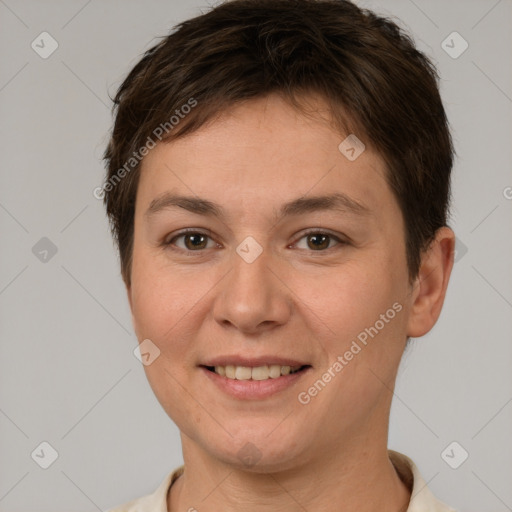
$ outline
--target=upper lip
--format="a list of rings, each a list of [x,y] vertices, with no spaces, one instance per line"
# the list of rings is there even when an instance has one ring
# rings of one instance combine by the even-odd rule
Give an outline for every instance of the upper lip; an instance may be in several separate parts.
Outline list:
[[[278,356],[268,355],[264,355],[256,357],[244,357],[240,355],[227,355],[225,356],[218,356],[207,360],[200,365],[203,366],[209,366],[213,367],[218,366],[227,366],[229,365],[234,366],[257,367],[268,365],[277,365],[295,367],[299,367],[308,365],[308,363],[293,359]]]

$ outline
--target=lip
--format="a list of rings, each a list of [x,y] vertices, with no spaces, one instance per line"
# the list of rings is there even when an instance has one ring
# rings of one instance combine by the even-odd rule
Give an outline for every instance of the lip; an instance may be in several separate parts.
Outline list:
[[[227,355],[225,356],[218,356],[201,363],[200,366],[208,366],[212,367],[219,366],[226,366],[230,365],[235,366],[256,367],[275,364],[276,365],[296,367],[310,365],[308,362],[300,361],[297,360],[270,355],[264,355],[256,357],[245,357],[238,355],[233,355],[231,356]]]
[[[290,388],[306,375],[312,367],[308,366],[302,370],[295,373],[282,376],[275,379],[270,378],[266,380],[236,380],[221,376],[214,372],[209,370],[205,366],[201,366],[200,369],[208,380],[224,393],[232,397],[243,400],[262,400]],[[216,366],[224,366],[220,364]],[[299,367],[299,364],[294,365]]]

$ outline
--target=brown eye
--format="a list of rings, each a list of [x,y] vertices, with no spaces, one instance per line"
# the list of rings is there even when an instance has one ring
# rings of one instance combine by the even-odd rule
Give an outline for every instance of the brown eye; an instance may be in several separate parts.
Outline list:
[[[206,241],[207,237],[199,233],[194,234],[188,234],[184,235],[185,247],[186,245],[187,249],[194,250],[201,249],[206,247]]]
[[[312,231],[303,235],[297,244],[299,249],[304,249],[319,252],[325,251],[332,248],[337,245],[345,245],[344,241],[330,233],[319,231]],[[299,244],[301,240],[306,240],[306,244],[301,247]],[[334,245],[331,243],[335,241]]]
[[[308,240],[308,246],[314,250],[325,249],[329,247],[330,236],[325,234],[313,234],[306,237]]]
[[[174,246],[180,250],[187,251],[198,251],[209,248],[208,246],[208,242],[213,242],[207,234],[199,232],[193,231],[182,233],[175,236],[164,244],[167,246]],[[182,243],[177,243],[178,240],[182,240]]]

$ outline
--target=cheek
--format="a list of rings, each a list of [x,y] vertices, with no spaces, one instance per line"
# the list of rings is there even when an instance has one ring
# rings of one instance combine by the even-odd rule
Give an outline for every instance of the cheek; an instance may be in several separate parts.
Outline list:
[[[198,274],[197,267],[188,271],[182,268],[172,267],[150,253],[140,251],[138,259],[134,261],[134,269],[132,273],[132,304],[134,325],[138,340],[150,339],[159,348],[161,356],[156,363],[145,367],[146,373],[154,378],[168,380],[165,369],[171,370],[174,376],[185,376],[186,369],[196,364],[195,356],[197,347],[198,332],[208,310],[209,299],[208,291],[215,285],[215,279],[207,273]],[[172,380],[165,385],[173,387]]]
[[[131,293],[133,314],[135,327],[138,337],[159,339],[179,321],[192,306],[193,292],[188,285],[187,279],[179,270],[163,269],[158,266],[158,261],[148,253],[141,251],[135,251],[134,255],[132,275],[132,288]]]
[[[312,296],[303,311],[314,311],[321,320],[319,338],[326,357],[318,369],[321,380],[330,382],[313,401],[320,410],[324,410],[335,416],[343,417],[348,410],[353,412],[355,422],[362,420],[367,413],[388,391],[384,383],[389,383],[395,373],[402,355],[405,339],[406,306],[402,300],[401,285],[389,271],[383,274],[377,264],[372,272],[366,267],[355,265],[349,270],[331,275],[328,283],[324,283],[324,293],[319,293],[322,287],[317,283],[317,291]],[[307,385],[316,386],[313,379]],[[328,375],[329,370],[336,376]]]
[[[305,303],[304,315],[316,320],[317,325],[325,335],[322,344],[328,358],[328,364],[332,364],[336,359],[351,350],[358,353],[347,356],[351,359],[348,370],[352,371],[361,365],[375,367],[392,368],[400,358],[404,343],[407,313],[407,302],[406,269],[402,267],[396,255],[382,253],[381,258],[367,261],[355,260],[338,272],[332,270],[328,275],[328,279],[300,278],[300,302]]]
[[[390,294],[389,285],[381,279],[377,280],[374,272],[370,272],[361,262],[354,262],[350,265],[346,265],[338,271],[332,269],[321,278],[315,278],[299,276],[300,288],[299,294],[301,301],[308,305],[330,329],[332,335],[340,335],[340,340],[357,334],[357,330],[365,327],[370,320],[381,311],[382,307],[389,301]]]
[[[132,274],[132,297],[134,325],[139,343],[148,338],[157,346],[160,352],[158,357],[150,364],[143,367],[149,383],[156,397],[164,409],[175,421],[197,415],[189,401],[179,398],[186,395],[184,389],[190,366],[194,364],[190,341],[191,337],[187,330],[186,320],[193,310],[194,293],[186,294],[187,286],[182,277],[178,282],[174,273],[164,272],[148,261],[145,263],[140,259]]]

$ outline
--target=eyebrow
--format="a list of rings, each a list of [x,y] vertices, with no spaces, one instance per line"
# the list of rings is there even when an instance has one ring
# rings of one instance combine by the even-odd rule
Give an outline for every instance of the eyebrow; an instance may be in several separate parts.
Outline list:
[[[298,198],[282,205],[277,217],[279,219],[286,217],[301,215],[318,211],[333,210],[361,216],[367,216],[372,213],[369,207],[351,198],[343,193],[332,193],[334,194]],[[146,218],[152,217],[160,211],[176,207],[181,208],[196,214],[217,217],[223,219],[227,216],[223,207],[206,199],[190,196],[179,195],[167,192],[152,200],[148,208],[145,213]]]

